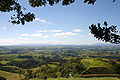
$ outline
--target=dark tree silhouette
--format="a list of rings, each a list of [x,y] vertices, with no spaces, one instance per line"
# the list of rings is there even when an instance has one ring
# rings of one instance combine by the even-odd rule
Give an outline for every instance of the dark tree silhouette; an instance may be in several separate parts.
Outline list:
[[[18,0],[0,0],[0,12],[8,12],[15,11],[16,13],[17,14],[13,14],[11,17],[11,18],[10,22],[14,24],[20,24],[24,25],[26,21],[27,22],[30,22],[34,20],[35,19],[35,15],[32,13],[31,12],[25,13],[22,11],[26,10],[24,7],[19,4]],[[52,6],[55,4],[59,3],[61,0],[29,0],[29,5],[34,8],[37,7],[44,6],[48,3],[51,7]],[[74,2],[76,0],[62,0],[62,4],[64,6],[66,6]],[[84,3],[93,4],[95,4],[93,3],[97,0],[84,0]]]
[[[101,40],[107,42],[118,44],[120,43],[120,37],[119,33],[116,29],[117,26],[111,25],[113,26],[108,27],[108,25],[106,21],[105,20],[104,25],[102,28],[99,22],[98,25],[92,24],[89,28],[91,32],[94,36],[95,37],[99,40]]]
[[[14,16],[11,16],[11,18],[10,22],[12,22],[14,24],[18,24],[22,23],[22,25],[24,25],[26,21],[27,22],[33,21],[34,18],[35,20],[35,15],[34,14],[29,12],[27,13],[23,13],[22,9],[24,8],[18,3],[18,0],[0,0],[0,12],[7,12],[14,11],[17,13],[12,15]],[[24,9],[25,11],[25,8]]]
[[[10,22],[14,24],[20,24],[24,25],[26,21],[27,22],[30,22],[34,20],[35,19],[35,15],[32,13],[31,12],[25,13],[22,11],[27,10],[25,8],[21,6],[18,2],[18,0],[0,0],[0,12],[7,12],[14,11],[17,13],[12,15],[14,16],[11,16],[11,18]],[[88,28],[92,31],[90,31],[94,36],[95,37],[99,40],[101,40],[107,42],[118,44],[120,43],[120,36],[116,34],[119,32],[116,30],[116,26],[113,25],[109,27],[108,26],[107,22],[105,20],[104,25],[106,27],[101,27],[99,22],[97,27],[95,24],[93,24]],[[55,4],[59,3],[61,1],[63,6],[66,6],[74,2],[76,0],[29,0],[29,2],[30,6],[34,8],[36,7],[45,6],[46,4],[50,4],[48,5],[53,6]],[[85,3],[95,5],[93,4],[97,1],[95,0],[83,0],[84,2]],[[114,2],[117,0],[111,0]]]

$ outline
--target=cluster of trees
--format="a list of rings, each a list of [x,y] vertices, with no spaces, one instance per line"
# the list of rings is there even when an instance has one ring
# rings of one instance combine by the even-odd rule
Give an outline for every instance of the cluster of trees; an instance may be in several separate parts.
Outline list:
[[[12,61],[6,64],[8,66],[16,66],[24,69],[28,69],[37,67],[42,65],[46,63],[42,61],[29,60],[24,60],[22,61]]]
[[[79,58],[75,58],[77,59],[70,59],[63,63],[60,63],[55,65],[54,63],[50,64],[48,64],[42,65],[36,68],[32,69],[28,69],[26,75],[25,73],[26,78],[38,78],[43,79],[44,77],[48,77],[46,78],[50,77],[54,78],[61,77],[69,77],[74,76],[75,77],[79,76],[81,72],[85,70],[84,66],[81,64],[83,63],[81,63]]]
[[[0,66],[0,70],[8,72],[16,73],[21,74],[23,73],[19,71],[21,70],[21,69],[15,66]]]

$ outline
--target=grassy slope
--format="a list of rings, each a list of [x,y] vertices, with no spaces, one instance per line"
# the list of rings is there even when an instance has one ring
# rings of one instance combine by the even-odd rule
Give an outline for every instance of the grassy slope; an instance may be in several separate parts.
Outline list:
[[[84,67],[88,68],[86,70],[81,73],[83,73],[89,69],[91,67],[104,67],[114,72],[114,68],[116,67],[111,64],[110,63],[109,59],[101,59],[93,58],[91,59],[82,59],[81,61],[84,66]]]
[[[109,64],[109,63],[101,61],[101,60],[96,59],[92,58],[94,59],[82,59],[81,61],[86,68],[91,67],[98,66],[105,67],[109,67],[113,66]],[[106,58],[106,60],[107,60],[107,59]]]
[[[1,64],[6,64],[12,61],[1,61]]]
[[[87,68],[97,66],[101,67],[105,67],[109,69],[113,69],[114,67],[115,66],[111,65],[109,59],[101,59],[93,58],[91,59],[82,59],[81,61],[83,65]]]
[[[20,75],[18,74],[8,72],[2,71],[0,69],[0,76],[1,76],[7,79],[8,80],[20,80]],[[22,79],[25,77],[22,75],[21,78]]]
[[[98,77],[100,78],[97,77],[93,78],[50,78],[46,80],[120,80],[120,78],[110,77]],[[29,79],[32,80],[43,80],[41,79]]]

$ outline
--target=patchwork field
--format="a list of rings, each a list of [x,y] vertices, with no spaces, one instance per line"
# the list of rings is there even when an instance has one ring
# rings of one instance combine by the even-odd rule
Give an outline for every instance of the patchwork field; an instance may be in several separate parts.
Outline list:
[[[5,80],[19,80],[24,78],[24,76],[22,75],[17,74],[8,72],[2,71],[0,69],[0,76],[4,77],[5,78],[7,79]]]

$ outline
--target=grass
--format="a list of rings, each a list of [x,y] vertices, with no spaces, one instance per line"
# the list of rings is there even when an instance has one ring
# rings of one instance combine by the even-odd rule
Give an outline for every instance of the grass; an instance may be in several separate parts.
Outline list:
[[[120,80],[120,78],[112,77],[96,77],[92,78],[49,78],[46,80]],[[32,80],[44,80],[42,79],[29,79]]]
[[[15,73],[13,73],[2,71],[0,69],[0,76],[4,77],[5,78],[7,79],[5,80],[20,80],[20,75]],[[25,78],[23,77],[25,76],[21,75],[21,79]]]
[[[109,62],[108,59],[102,59],[102,60],[100,60],[96,58],[93,58],[93,59],[83,59],[81,61],[84,66],[84,67],[89,68],[89,67],[100,66],[100,67],[106,67],[106,68],[112,69],[113,68],[113,65],[110,64]],[[105,60],[105,61],[102,61]],[[106,61],[106,62],[105,61]]]
[[[91,67],[94,66],[101,66],[105,67],[105,65],[102,61],[94,59],[82,59],[81,61],[83,65],[87,68],[91,66]]]
[[[23,61],[28,59],[14,59],[17,61]]]
[[[47,65],[53,68],[56,68],[58,66],[53,64],[49,64]]]
[[[114,70],[114,66],[110,64],[110,63],[109,59],[101,59],[97,58],[94,58],[90,59],[82,59],[81,61],[84,66],[84,67],[87,69],[80,74],[82,74],[86,71],[93,67],[103,67],[107,69],[108,69],[114,73],[115,73]],[[99,69],[98,68],[98,70],[99,70]],[[99,72],[99,74],[100,74],[100,73]]]
[[[6,64],[12,61],[1,61],[1,64]]]

